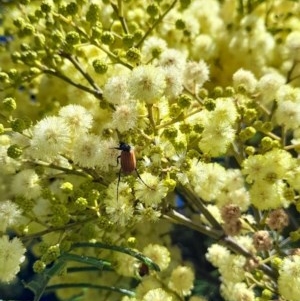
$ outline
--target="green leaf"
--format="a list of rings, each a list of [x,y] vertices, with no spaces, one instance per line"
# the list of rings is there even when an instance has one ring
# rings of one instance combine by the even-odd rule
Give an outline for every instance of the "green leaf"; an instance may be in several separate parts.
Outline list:
[[[129,248],[112,245],[96,242],[98,243],[77,243],[73,245],[71,249],[80,248],[90,248],[88,247],[99,248],[108,249],[114,251],[126,254],[131,256],[139,260],[145,264],[151,269],[156,271],[160,271],[160,267],[149,258],[145,256],[141,253]]]

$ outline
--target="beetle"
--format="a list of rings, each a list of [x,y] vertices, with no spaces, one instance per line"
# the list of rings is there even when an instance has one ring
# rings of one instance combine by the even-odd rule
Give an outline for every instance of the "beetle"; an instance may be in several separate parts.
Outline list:
[[[122,142],[120,142],[118,147],[114,147],[113,149],[121,150],[121,154],[117,157],[117,164],[118,166],[120,161],[120,168],[118,176],[117,193],[117,199],[118,197],[118,193],[121,174],[122,171],[125,174],[129,174],[135,171],[138,177],[144,185],[152,190],[153,190],[153,188],[147,185],[142,179],[136,167],[136,159],[134,151],[130,145],[126,143]]]

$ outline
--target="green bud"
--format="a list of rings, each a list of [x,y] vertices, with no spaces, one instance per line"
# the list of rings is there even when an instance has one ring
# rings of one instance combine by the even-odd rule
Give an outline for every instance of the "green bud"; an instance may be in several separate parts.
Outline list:
[[[67,43],[67,44],[74,45],[79,43],[80,42],[80,38],[79,34],[75,31],[71,31],[69,32],[68,32],[65,39]]]
[[[130,236],[127,240],[127,246],[131,248],[137,247],[136,246],[137,241],[136,238],[131,236],[131,238]]]
[[[34,262],[33,267],[33,271],[36,273],[41,273],[45,270],[46,266],[46,265],[42,260],[38,260]]]
[[[194,149],[192,149],[188,151],[187,156],[189,159],[197,158],[201,157],[200,156],[199,152]]]
[[[34,15],[35,15],[37,19],[42,19],[44,16],[44,12],[43,14],[42,10],[38,9],[36,11],[35,9]]]
[[[68,16],[66,9],[66,3],[60,3],[58,9],[58,13],[65,17],[69,17]]]
[[[63,42],[64,38],[62,32],[58,30],[54,30],[51,35],[51,37],[52,41],[56,44],[59,44]]]
[[[50,263],[54,261],[59,257],[60,253],[60,248],[58,244],[57,245],[51,246],[48,249],[46,253],[42,256],[42,260],[46,263]],[[46,260],[43,259],[45,258]]]
[[[147,13],[152,17],[154,17],[158,15],[160,10],[158,5],[155,3],[151,3],[153,4],[148,5],[146,9]]]
[[[273,126],[271,122],[264,122],[262,126],[262,131],[266,133],[267,132],[271,132],[273,130]]]
[[[19,0],[20,4],[24,5],[28,5],[29,4],[31,0]]]
[[[262,295],[261,295],[263,299],[267,300],[271,300],[273,295],[273,294],[270,290],[266,289],[265,288],[262,292]]]
[[[32,76],[38,75],[42,72],[37,68],[35,67],[31,67],[29,70],[29,75]]]
[[[185,9],[188,8],[191,3],[191,0],[180,0],[181,9]]]
[[[19,17],[19,18],[13,20],[13,24],[18,28],[20,29],[24,26],[25,22],[24,19]]]
[[[203,132],[204,128],[202,124],[195,124],[193,127],[193,131],[196,133],[201,134]]]
[[[139,49],[133,47],[129,49],[126,53],[126,57],[129,62],[139,63],[141,59],[141,53]]]
[[[166,128],[163,132],[163,135],[168,139],[173,140],[177,137],[178,133],[176,128],[172,127],[170,127]]]
[[[176,29],[180,30],[184,30],[186,27],[185,21],[181,19],[177,19],[175,23]]]
[[[244,94],[248,93],[247,92],[246,86],[244,84],[240,84],[237,88],[237,93]]]
[[[100,18],[100,14],[99,5],[92,3],[89,8],[86,14],[86,18],[87,22],[92,23],[90,24],[95,24]]]
[[[46,13],[50,13],[52,9],[51,3],[48,1],[46,0],[42,2],[41,7],[40,7],[42,12],[48,14]]]
[[[179,107],[177,103],[173,103],[169,108],[170,117],[173,118],[179,117],[178,116],[181,112],[181,108]]]
[[[21,56],[21,58],[25,64],[30,64],[28,65],[34,64],[34,63],[36,60],[38,56],[36,52],[31,50],[32,51],[24,51]]]
[[[93,26],[92,29],[91,39],[94,40],[100,39],[102,34],[102,30],[100,26]]]
[[[191,105],[191,101],[192,101],[191,97],[185,94],[181,94],[178,99],[178,104],[182,109],[187,108]]]
[[[100,195],[100,192],[98,190],[94,189],[90,190],[88,193],[88,197],[87,199],[89,204],[94,205],[94,204],[98,199]]]
[[[134,36],[130,34],[128,34],[124,36],[122,40],[123,40],[123,43],[126,48],[129,48],[133,46],[134,42]]]
[[[175,189],[176,185],[176,181],[172,179],[165,179],[163,183],[165,187],[166,186],[167,187],[169,191],[173,191]]]
[[[258,131],[262,131],[263,123],[261,120],[256,120],[253,124],[253,125]]]
[[[107,31],[106,31],[102,33],[101,40],[103,44],[109,45],[113,44],[115,40],[114,36],[111,32]]]
[[[7,150],[7,153],[8,157],[15,159],[19,158],[22,154],[23,153],[22,149],[17,145],[15,144],[10,146],[9,146]]]
[[[248,156],[253,155],[254,155],[256,150],[255,149],[255,148],[251,146],[247,146],[245,149],[245,152]]]
[[[214,88],[213,93],[214,97],[219,97],[223,96],[224,91],[223,93],[223,88],[219,86],[215,87]]]
[[[184,134],[189,134],[192,130],[192,126],[188,123],[181,123],[179,127],[180,131]]]
[[[188,38],[190,38],[191,34],[191,31],[187,29],[184,29],[183,31],[183,35]]]
[[[67,4],[66,8],[66,12],[67,14],[72,16],[76,14],[78,11],[78,6],[76,2],[71,2]]]
[[[213,111],[215,109],[216,103],[215,105],[215,100],[211,98],[207,98],[204,103],[204,107],[209,111]]]
[[[246,123],[252,123],[252,122],[257,116],[257,111],[254,109],[249,109],[247,108],[244,113],[244,119]]]
[[[159,47],[153,47],[151,53],[152,57],[154,58],[158,58],[161,54],[162,53],[162,49]]]
[[[40,176],[44,175],[45,171],[45,168],[42,166],[35,166],[35,168],[34,169],[37,175]]]
[[[35,14],[31,13],[27,13],[29,14],[27,15],[30,23],[32,24],[37,23],[39,19],[37,18]]]
[[[7,73],[11,80],[15,80],[19,77],[19,73],[17,69],[13,68],[12,68],[10,69],[9,69]]]
[[[80,198],[77,198],[75,202],[75,206],[77,210],[81,211],[85,210],[88,204],[87,199],[82,197],[78,197]]]
[[[233,87],[229,86],[227,87],[225,87],[224,94],[225,97],[229,97],[234,95],[235,93],[235,91]]]
[[[21,51],[30,51],[31,50],[31,46],[29,44],[25,43],[21,43],[20,48]]]
[[[0,72],[0,83],[9,83],[9,77],[7,73],[5,72]]]
[[[134,34],[134,40],[136,41],[140,41],[142,38],[144,34],[144,33],[141,29],[137,29],[136,31],[135,29],[133,36]]]
[[[13,131],[21,133],[27,128],[26,125],[25,121],[23,119],[17,118],[13,120],[10,123],[10,125]]]
[[[242,130],[241,131],[239,134],[239,139],[240,137],[241,141],[246,141],[251,138],[256,134],[256,129],[253,127],[249,126]]]
[[[202,98],[200,99],[206,99],[204,98],[208,97],[208,91],[204,88],[200,88],[198,92],[198,97]]]
[[[264,152],[265,151],[270,150],[272,147],[273,140],[269,137],[266,137],[262,138],[261,142],[261,146]]]
[[[72,245],[72,242],[69,240],[63,240],[60,244],[60,248],[62,252],[66,252],[70,250]]]
[[[123,34],[123,29],[122,24],[119,20],[115,20],[111,27],[111,31],[120,36],[124,35]]]
[[[276,257],[272,259],[271,262],[272,267],[277,268],[275,269],[279,270],[282,264],[282,259],[278,257]]]
[[[40,33],[34,35],[34,42],[36,47],[40,49],[44,48],[45,46],[45,36],[42,34],[38,34]]]
[[[61,184],[60,188],[64,193],[69,194],[73,192],[73,184],[69,182],[65,182]]]
[[[105,74],[107,72],[108,68],[108,64],[102,60],[98,59],[97,59],[92,62],[93,66],[94,69],[96,73],[101,74]]]
[[[29,36],[33,35],[35,31],[35,27],[33,25],[28,23],[27,25],[26,23],[25,27],[24,25],[20,32],[22,36]]]
[[[300,231],[298,230],[294,231],[291,231],[289,234],[289,236],[292,242],[295,242],[300,240]]]
[[[11,55],[11,59],[13,63],[17,63],[20,62],[21,56],[20,52],[16,51],[14,51]]]
[[[11,97],[7,97],[3,100],[2,105],[3,103],[3,109],[6,111],[10,112],[14,111],[17,107],[15,99]]]
[[[272,143],[272,149],[279,148],[281,148],[282,147],[281,142],[277,140],[273,140]]]

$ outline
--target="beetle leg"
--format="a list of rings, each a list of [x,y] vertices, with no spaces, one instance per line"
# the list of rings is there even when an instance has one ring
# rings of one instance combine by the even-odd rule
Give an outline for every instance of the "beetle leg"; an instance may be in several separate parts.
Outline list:
[[[121,155],[120,154],[117,158],[117,163],[116,167],[119,166],[120,162]]]
[[[152,190],[154,190],[154,189],[146,184],[142,179],[140,175],[141,174],[139,174],[137,169],[135,169],[136,173],[138,177],[145,186]]]
[[[118,201],[119,191],[119,187],[121,175],[121,170],[123,169],[120,168],[118,175],[117,191],[117,199]]]

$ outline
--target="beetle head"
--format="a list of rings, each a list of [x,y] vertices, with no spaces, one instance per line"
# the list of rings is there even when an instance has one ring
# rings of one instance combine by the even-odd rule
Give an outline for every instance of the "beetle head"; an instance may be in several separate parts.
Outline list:
[[[123,142],[120,142],[119,145],[119,147],[115,147],[114,149],[116,149],[127,152],[130,152],[131,148],[131,146]]]

